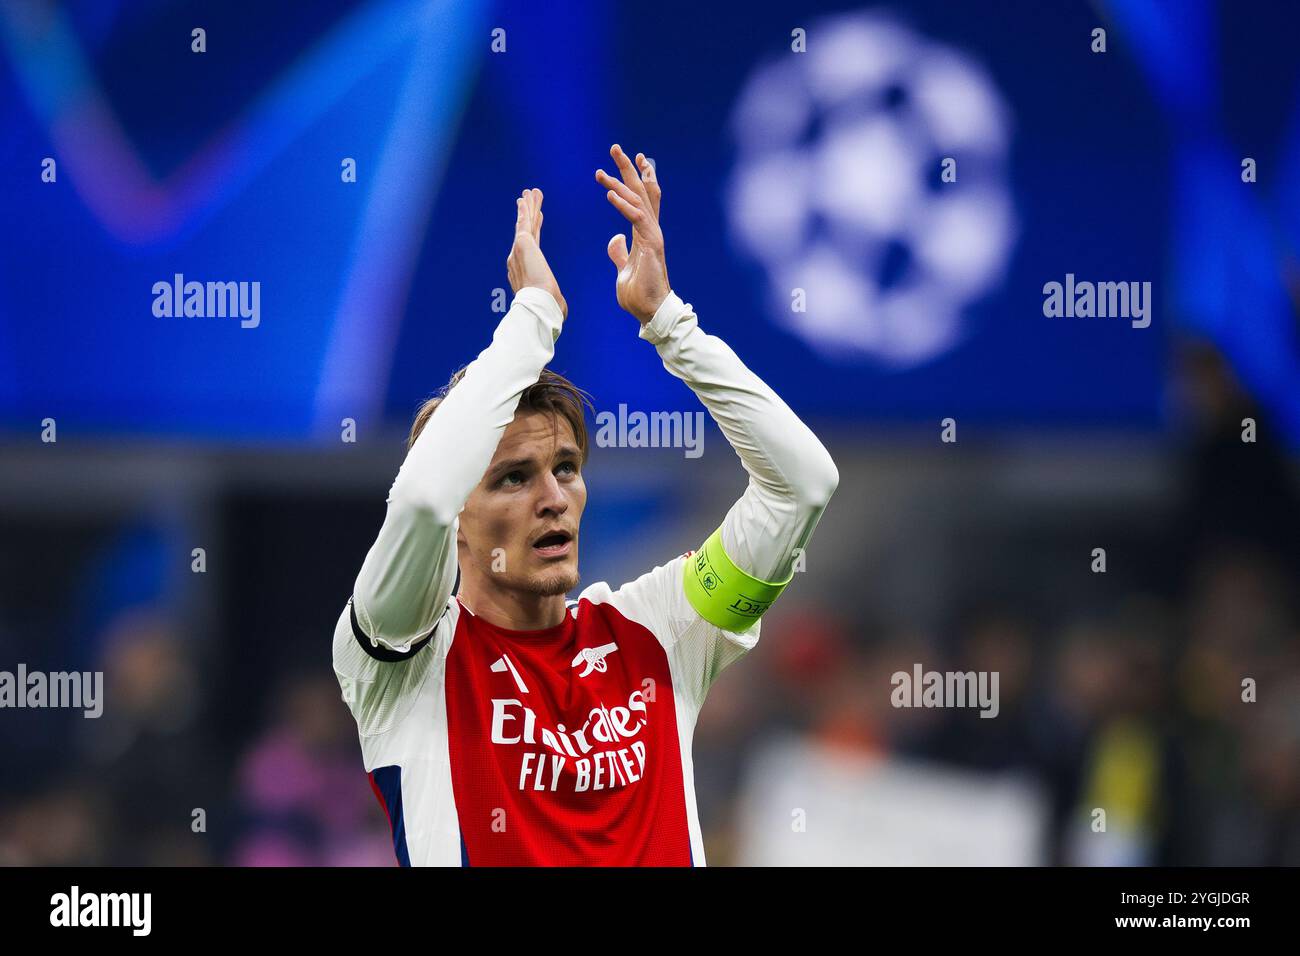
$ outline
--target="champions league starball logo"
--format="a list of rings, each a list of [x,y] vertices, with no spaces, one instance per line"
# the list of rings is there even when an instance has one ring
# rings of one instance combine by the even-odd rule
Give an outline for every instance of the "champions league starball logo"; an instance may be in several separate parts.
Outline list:
[[[895,368],[912,367],[942,354],[961,338],[964,312],[1001,282],[1017,230],[1006,173],[1010,123],[1008,111],[987,73],[970,57],[877,14],[856,14],[815,21],[806,32],[806,52],[786,52],[757,68],[743,88],[732,118],[738,158],[727,193],[733,241],[765,269],[772,316],[826,356],[841,360],[875,359]]]

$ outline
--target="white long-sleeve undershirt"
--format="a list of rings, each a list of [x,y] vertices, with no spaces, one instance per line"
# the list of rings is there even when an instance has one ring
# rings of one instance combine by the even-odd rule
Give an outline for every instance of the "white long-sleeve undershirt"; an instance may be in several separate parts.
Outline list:
[[[745,491],[728,512],[722,524],[723,549],[741,570],[766,581],[784,581],[789,577],[797,550],[805,547],[838,482],[838,471],[825,447],[775,392],[746,366],[724,341],[703,331],[691,306],[672,292],[639,334],[655,345],[666,370],[687,384],[703,403],[741,461],[750,479]]]
[[[385,520],[355,582],[353,606],[364,632],[380,643],[401,652],[430,631],[449,600],[455,580],[457,515],[486,471],[525,389],[536,382],[552,356],[564,319],[553,296],[539,288],[522,288],[494,333],[492,342],[471,364],[428,421],[410,451],[391,488]],[[805,547],[838,481],[838,472],[826,449],[785,403],[740,361],[723,341],[700,330],[695,313],[672,292],[639,334],[655,345],[666,369],[694,390],[740,458],[749,478],[747,489],[725,515],[722,534],[725,551],[741,569],[763,580],[785,581],[799,550]]]

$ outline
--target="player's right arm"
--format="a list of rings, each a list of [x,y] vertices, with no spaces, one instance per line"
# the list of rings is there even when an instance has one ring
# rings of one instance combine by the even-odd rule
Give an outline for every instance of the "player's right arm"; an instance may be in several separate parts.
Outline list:
[[[526,190],[517,201],[516,233],[506,267],[515,299],[496,329],[491,344],[472,362],[429,419],[410,450],[389,492],[384,522],[354,584],[352,609],[358,634],[387,656],[409,652],[429,635],[448,602],[455,582],[457,516],[486,470],[526,388],[536,383],[550,360],[568,308],[540,247],[541,190]]]

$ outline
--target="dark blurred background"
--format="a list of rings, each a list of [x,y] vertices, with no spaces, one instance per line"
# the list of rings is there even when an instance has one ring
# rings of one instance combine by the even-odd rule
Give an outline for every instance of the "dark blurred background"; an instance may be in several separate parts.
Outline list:
[[[545,190],[544,246],[571,308],[553,366],[593,393],[598,410],[695,411],[699,406],[617,309],[605,243],[623,225],[591,178],[613,141],[656,160],[673,288],[824,438],[842,482],[797,579],[766,619],[759,647],[715,684],[695,732],[695,778],[710,863],[1300,864],[1300,543],[1296,453],[1300,446],[1300,64],[1295,7],[1281,2],[693,3],[168,2],[0,3],[0,670],[103,671],[103,717],[72,710],[0,710],[0,864],[392,864],[392,847],[330,666],[330,634],[376,531],[415,407],[490,341],[520,188]],[[583,582],[623,581],[700,543],[745,486],[740,462],[711,425],[700,458],[676,449],[594,448],[583,532]],[[1001,712],[891,707],[890,675],[913,669],[998,671]],[[1078,280],[1151,282],[1152,320],[1044,317],[1043,285]],[[260,282],[260,320],[155,316],[153,284],[186,280]],[[191,52],[193,28],[206,29],[206,53]]]

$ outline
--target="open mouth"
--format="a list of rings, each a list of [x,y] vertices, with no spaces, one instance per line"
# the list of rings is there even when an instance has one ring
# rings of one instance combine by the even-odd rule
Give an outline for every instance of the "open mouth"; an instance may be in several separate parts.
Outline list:
[[[533,543],[533,548],[536,553],[544,557],[557,557],[566,555],[571,551],[572,537],[568,532],[560,531],[555,531],[542,536]]]

